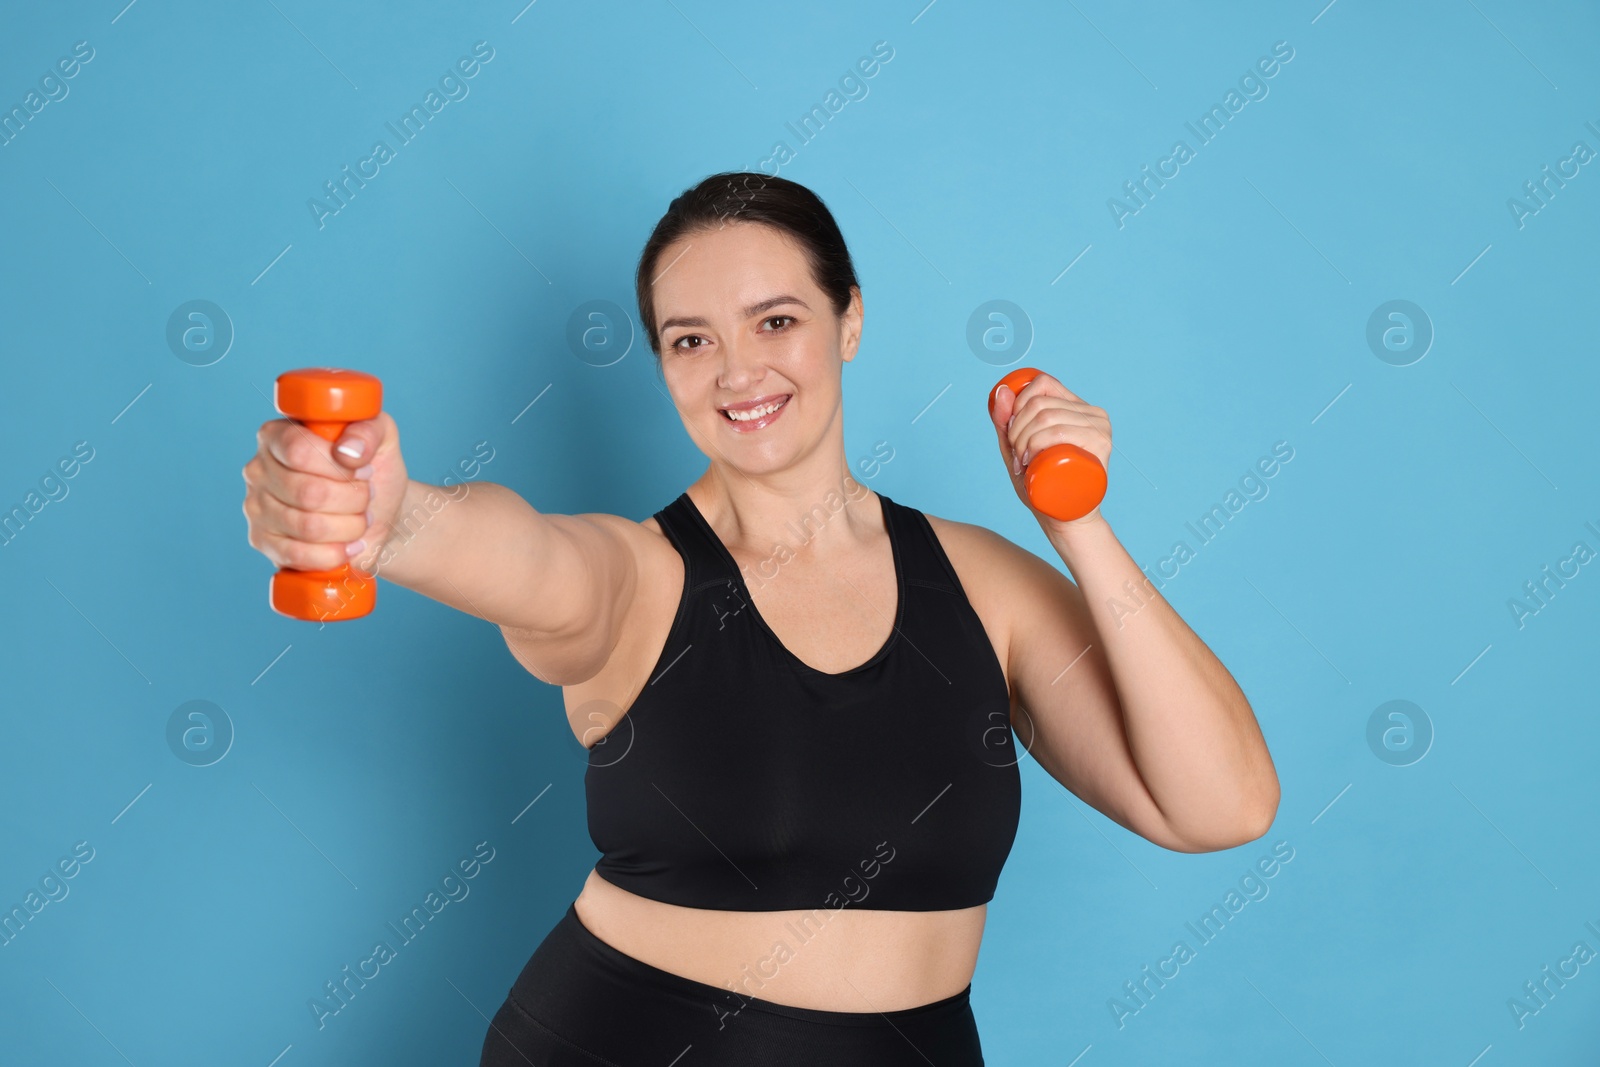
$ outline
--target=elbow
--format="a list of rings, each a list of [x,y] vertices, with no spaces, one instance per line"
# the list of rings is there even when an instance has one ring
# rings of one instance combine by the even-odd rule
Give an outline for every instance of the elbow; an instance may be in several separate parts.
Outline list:
[[[1195,853],[1221,851],[1241,846],[1259,839],[1269,832],[1275,820],[1279,804],[1280,790],[1274,774],[1263,790],[1255,794],[1240,794],[1235,812],[1230,819],[1221,820],[1204,834],[1179,835],[1177,842],[1167,846],[1176,851]]]

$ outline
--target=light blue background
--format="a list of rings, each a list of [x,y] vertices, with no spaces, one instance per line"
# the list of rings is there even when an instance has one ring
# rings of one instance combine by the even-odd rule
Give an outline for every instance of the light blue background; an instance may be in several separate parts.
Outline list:
[[[516,665],[491,626],[386,583],[373,618],[319,628],[273,615],[264,600],[271,565],[245,543],[241,472],[280,370],[329,363],[379,373],[414,477],[437,482],[482,439],[496,450],[484,473],[546,511],[648,515],[674,498],[705,464],[661,392],[644,342],[604,369],[578,359],[564,340],[572,309],[602,299],[629,309],[637,251],[670,197],[712,171],[755,166],[879,39],[895,56],[781,173],[815,188],[835,213],[856,257],[867,307],[863,352],[846,371],[849,455],[895,450],[870,486],[930,513],[985,525],[1060,564],[1003,475],[982,401],[999,372],[966,345],[968,315],[993,298],[1022,306],[1036,336],[1026,357],[1111,414],[1117,445],[1104,512],[1135,560],[1150,567],[1279,440],[1295,456],[1164,591],[1251,697],[1284,787],[1276,825],[1262,841],[1217,855],[1172,854],[1122,830],[1025,761],[1023,824],[991,910],[972,997],[991,1064],[1592,1064],[1600,1043],[1600,965],[1590,963],[1520,1029],[1506,1002],[1600,927],[1594,661],[1600,573],[1587,566],[1520,629],[1506,603],[1600,527],[1594,411],[1600,163],[1587,166],[1519,229],[1506,202],[1580,140],[1600,150],[1600,11],[1588,3],[1442,2],[1185,5],[734,2],[427,4],[112,2],[12,10],[0,46],[0,102],[8,109],[79,39],[96,55],[0,154],[4,215],[0,505],[9,510],[81,439],[96,455],[0,554],[4,697],[0,903],[9,909],[80,839],[96,856],[0,955],[0,1061],[31,1064],[475,1063],[489,1015],[596,859],[584,826],[581,752],[551,690]],[[482,840],[496,850],[470,889],[320,1031],[306,1003]],[[322,230],[305,205],[481,39],[495,59]],[[1295,859],[1121,1029],[1107,1005],[1280,840]],[[1106,205],[1281,40],[1295,57],[1122,229]],[[1378,359],[1364,338],[1372,310],[1394,298],[1421,305],[1437,334],[1425,358],[1401,368]],[[222,705],[237,733],[224,759],[196,769],[167,748],[168,716],[194,698]],[[167,348],[167,317],[194,298],[224,307],[237,334],[225,359],[196,368]],[[1367,746],[1368,716],[1393,698],[1419,704],[1437,735],[1419,763],[1391,767]]]

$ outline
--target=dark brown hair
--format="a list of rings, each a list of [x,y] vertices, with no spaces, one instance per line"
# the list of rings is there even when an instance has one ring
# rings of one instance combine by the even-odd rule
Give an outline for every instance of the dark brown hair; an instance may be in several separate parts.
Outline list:
[[[655,323],[653,288],[659,258],[666,247],[686,235],[736,222],[763,223],[795,238],[807,253],[814,280],[832,302],[835,314],[842,314],[850,303],[852,287],[859,287],[850,254],[835,220],[820,198],[807,187],[784,178],[753,172],[723,172],[709,176],[673,199],[643,248],[636,273],[636,296],[640,317],[652,351],[660,357],[660,339]]]

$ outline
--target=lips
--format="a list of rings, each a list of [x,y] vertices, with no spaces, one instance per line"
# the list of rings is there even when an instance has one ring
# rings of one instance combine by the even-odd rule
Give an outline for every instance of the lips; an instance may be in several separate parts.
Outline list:
[[[770,394],[749,400],[723,406],[718,409],[723,415],[723,419],[731,429],[740,432],[748,432],[760,429],[772,424],[784,411],[793,394]],[[757,417],[738,419],[732,417],[728,412],[739,412],[743,413],[771,407],[776,403],[776,407]]]

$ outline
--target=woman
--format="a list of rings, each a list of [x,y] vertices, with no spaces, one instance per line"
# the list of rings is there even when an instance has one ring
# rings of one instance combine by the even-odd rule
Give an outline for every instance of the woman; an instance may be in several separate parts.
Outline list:
[[[843,448],[841,367],[857,355],[864,313],[851,259],[831,213],[807,188],[780,178],[738,172],[710,177],[674,200],[642,251],[636,279],[640,316],[672,403],[710,465],[677,500],[641,523],[610,514],[541,515],[508,489],[482,482],[414,530],[403,522],[432,488],[408,479],[391,417],[352,424],[334,447],[282,420],[266,423],[246,472],[250,543],[281,567],[329,568],[345,561],[499,625],[511,651],[538,678],[561,687],[570,726],[588,751],[589,832],[603,855],[565,915],[537,948],[489,1026],[483,1065],[982,1064],[969,994],[987,907],[1016,831],[1020,793],[1013,725],[1043,770],[1112,819],[1167,849],[1194,852],[1236,847],[1265,833],[1277,810],[1278,782],[1250,706],[1225,668],[1148,583],[1098,510],[1068,523],[1034,514],[1075,579],[981,526],[927,516],[855,482]],[[1002,388],[992,413],[1000,457],[1026,506],[1020,471],[1045,446],[1068,441],[1109,459],[1107,416],[1043,373],[1014,395]]]

